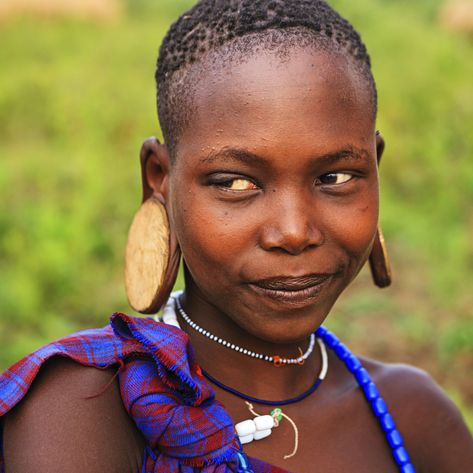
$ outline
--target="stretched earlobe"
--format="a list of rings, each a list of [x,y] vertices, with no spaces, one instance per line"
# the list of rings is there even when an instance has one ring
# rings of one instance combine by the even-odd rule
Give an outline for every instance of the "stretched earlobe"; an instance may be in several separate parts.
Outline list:
[[[142,174],[143,202],[134,219],[129,231],[125,260],[125,281],[126,291],[130,305],[138,312],[149,314],[158,312],[168,299],[177,277],[180,263],[180,249],[175,235],[170,224],[165,205],[166,185],[169,169],[169,164],[167,150],[154,137],[145,141],[141,149],[140,157]]]
[[[380,227],[378,227],[371,252],[369,258],[369,263],[373,281],[378,288],[384,288],[391,285],[392,281],[391,265],[386,245],[382,231]]]
[[[390,286],[392,281],[391,265],[386,245],[382,231],[380,227],[378,227],[376,235],[373,244],[372,250],[369,257],[369,263],[373,280],[376,286],[383,288]],[[379,131],[376,131],[376,140],[377,160],[379,166],[385,147],[385,143],[384,139]]]
[[[377,158],[378,166],[380,162],[385,149],[385,141],[380,131],[378,129],[376,132],[376,144]]]

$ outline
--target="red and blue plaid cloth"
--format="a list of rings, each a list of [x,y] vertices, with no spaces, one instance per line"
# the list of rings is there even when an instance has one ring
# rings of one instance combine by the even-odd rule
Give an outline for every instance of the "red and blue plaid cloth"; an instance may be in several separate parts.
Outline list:
[[[6,415],[25,396],[44,362],[54,356],[65,356],[82,365],[99,368],[120,366],[119,379],[121,394],[126,409],[147,441],[144,458],[142,473],[164,472],[169,473],[251,473],[288,473],[256,459],[249,460],[250,465],[244,466],[247,460],[234,433],[233,421],[221,403],[215,399],[215,393],[202,376],[186,334],[177,328],[150,319],[136,318],[114,313],[109,327],[80,332],[46,345],[18,362],[0,376],[0,416]],[[0,471],[4,471],[3,457],[0,450]]]

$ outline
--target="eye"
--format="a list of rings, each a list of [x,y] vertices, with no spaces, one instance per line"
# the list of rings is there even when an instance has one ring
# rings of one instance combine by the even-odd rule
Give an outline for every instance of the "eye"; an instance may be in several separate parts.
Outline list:
[[[321,176],[316,179],[316,184],[321,185],[333,185],[342,184],[347,182],[354,178],[353,174],[346,173],[340,172],[334,172],[332,173],[328,173]]]
[[[249,179],[235,178],[236,179],[231,179],[224,182],[219,183],[218,185],[226,189],[234,191],[239,191],[254,190],[259,188]]]
[[[211,186],[220,192],[220,196],[226,198],[245,198],[253,195],[257,191],[261,190],[261,187],[254,178],[243,174],[229,171],[222,171],[218,172],[214,172],[207,176],[206,184]],[[222,192],[226,193],[225,197]]]

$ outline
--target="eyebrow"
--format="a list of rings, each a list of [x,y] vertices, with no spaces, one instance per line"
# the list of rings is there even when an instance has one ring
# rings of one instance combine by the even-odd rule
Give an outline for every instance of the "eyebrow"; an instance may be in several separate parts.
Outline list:
[[[242,163],[253,165],[267,165],[269,161],[268,159],[262,156],[258,155],[243,148],[236,148],[226,147],[219,150],[211,151],[202,161],[210,164],[219,160],[228,160],[228,159]],[[330,153],[312,157],[314,161],[325,164],[332,164],[339,161],[362,160],[369,160],[369,153],[364,149],[359,148],[349,145],[341,149]]]
[[[248,164],[258,164],[263,165],[267,164],[268,160],[261,156],[242,148],[236,148],[226,147],[219,150],[213,151],[208,154],[202,161],[210,164],[216,161],[223,159],[228,159]]]
[[[320,156],[316,159],[322,160],[328,164],[333,163],[338,161],[351,160],[369,160],[369,153],[364,149],[358,148],[350,145],[346,147],[337,151]]]

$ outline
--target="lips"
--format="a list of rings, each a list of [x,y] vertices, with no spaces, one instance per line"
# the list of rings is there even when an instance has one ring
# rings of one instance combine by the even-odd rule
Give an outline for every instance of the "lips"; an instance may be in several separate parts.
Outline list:
[[[249,284],[253,291],[272,300],[294,305],[305,305],[313,302],[330,283],[335,274],[311,274],[298,277],[284,276],[280,276],[272,278],[253,281]]]

